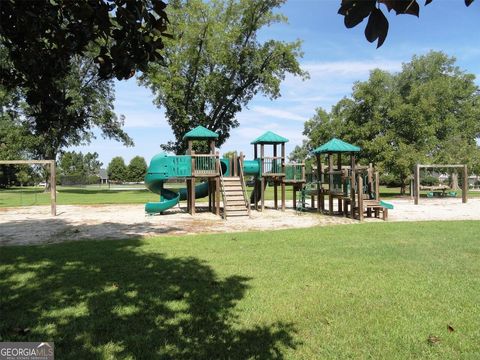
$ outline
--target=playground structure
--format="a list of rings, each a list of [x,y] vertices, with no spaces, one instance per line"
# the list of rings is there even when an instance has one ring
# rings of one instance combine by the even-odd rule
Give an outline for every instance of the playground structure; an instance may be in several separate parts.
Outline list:
[[[215,152],[215,142],[219,135],[201,126],[199,126],[184,135],[184,139],[188,141],[187,155],[170,156],[165,154],[157,154],[152,159],[145,178],[146,187],[151,191],[160,195],[160,202],[150,202],[145,205],[145,211],[150,214],[161,213],[176,205],[182,200],[187,200],[187,210],[191,215],[195,215],[195,199],[209,196],[208,206],[209,210],[220,216],[220,193],[223,199],[223,217],[238,216],[250,216],[250,202],[258,209],[258,202],[261,201],[261,210],[264,210],[265,190],[267,183],[272,181],[274,189],[274,206],[278,210],[278,187],[281,187],[282,210],[285,210],[285,186],[291,184],[297,189],[305,180],[305,164],[285,164],[285,144],[288,140],[269,131],[254,141],[255,156],[253,160],[245,160],[243,153],[230,159],[220,159],[218,152]],[[170,180],[185,180],[187,184],[186,188],[175,191],[165,188],[164,183]],[[206,154],[200,154],[193,151],[193,141],[208,141],[210,152]],[[253,176],[255,185],[253,193],[248,199],[246,187],[246,176]],[[273,157],[264,156],[264,144],[273,144]],[[282,144],[282,156],[277,156],[277,144]],[[257,145],[261,146],[261,156],[258,157]],[[205,181],[196,185],[197,180]]]
[[[463,180],[462,185],[462,203],[467,203],[468,197],[467,198],[468,190],[468,170],[467,165],[456,165],[446,164],[442,165],[440,164],[428,165],[416,164],[414,169],[413,184],[413,190],[414,204],[417,205],[419,204],[420,194],[421,190],[427,190],[427,197],[456,197],[456,191],[446,191],[452,189],[448,186],[444,185],[432,186],[422,186],[420,176],[421,169],[462,169],[462,176]]]
[[[187,200],[187,210],[190,214],[195,215],[195,199],[209,196],[208,209],[220,216],[220,195],[223,200],[223,217],[238,216],[249,216],[251,205],[258,211],[265,210],[265,198],[267,185],[273,186],[273,204],[275,209],[286,210],[286,186],[292,186],[293,208],[305,209],[306,194],[310,195],[313,209],[317,197],[317,211],[334,215],[334,202],[337,201],[337,213],[362,221],[365,215],[379,217],[381,213],[385,221],[388,217],[388,210],[394,208],[391,204],[381,201],[379,197],[379,175],[371,165],[361,166],[356,164],[355,155],[361,149],[335,138],[313,151],[316,157],[316,179],[306,184],[305,163],[286,163],[285,145],[289,140],[269,131],[252,141],[254,156],[254,160],[245,160],[245,156],[241,153],[228,159],[221,159],[215,149],[217,134],[200,126],[185,134],[184,139],[188,141],[187,155],[173,156],[158,154],[152,159],[145,178],[145,182],[148,189],[160,195],[160,201],[146,204],[145,209],[148,214],[161,213],[176,205],[182,200]],[[175,179],[185,179],[187,184],[186,188],[175,191],[164,188],[164,182]],[[206,154],[198,154],[193,151],[193,141],[205,141],[209,141],[210,152]],[[253,177],[253,190],[249,197],[247,194],[246,181],[249,176]],[[350,155],[349,165],[342,165],[342,158],[344,154]],[[327,155],[328,165],[322,165],[322,155]],[[265,152],[267,146],[271,146],[271,156]],[[301,191],[301,200],[297,202],[297,191]],[[328,212],[325,206],[325,198],[328,198]],[[196,185],[196,181],[204,179],[204,182]]]
[[[50,172],[50,196],[51,216],[57,216],[56,207],[56,164],[54,160],[0,160],[0,165],[43,165],[49,168]]]
[[[388,220],[388,210],[394,206],[379,199],[379,174],[371,164],[364,166],[357,165],[355,154],[362,149],[338,139],[334,138],[315,149],[311,152],[316,156],[316,163],[311,174],[316,176],[308,186],[307,194],[311,197],[311,207],[315,209],[315,196],[317,200],[317,212],[326,212],[330,215],[334,215],[334,202],[337,201],[337,213],[341,215],[362,221],[365,215],[379,217],[381,212],[384,220]],[[344,154],[349,156],[349,165],[343,165],[342,158]],[[327,165],[322,164],[322,158],[325,154],[327,158]],[[325,198],[328,198],[328,211],[325,207]]]
[[[286,205],[286,199],[285,194],[287,185],[293,185],[293,207],[296,208],[296,192],[302,188],[305,183],[305,163],[286,163],[285,150],[285,144],[289,140],[270,131],[268,131],[250,143],[254,146],[254,160],[260,163],[260,173],[255,178],[254,190],[251,195],[250,203],[254,204],[256,210],[258,210],[258,202],[262,203],[259,210],[263,211],[265,207],[265,192],[267,184],[273,184],[274,208],[278,210],[278,188],[281,187],[281,208],[284,212]],[[265,156],[265,145],[272,145],[272,156]],[[281,148],[280,156],[278,156],[278,148],[279,144]],[[260,157],[258,150],[260,146]]]

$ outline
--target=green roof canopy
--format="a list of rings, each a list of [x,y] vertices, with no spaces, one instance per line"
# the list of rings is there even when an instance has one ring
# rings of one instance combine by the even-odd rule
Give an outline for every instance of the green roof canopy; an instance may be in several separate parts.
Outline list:
[[[197,126],[197,127],[193,129],[186,133],[183,137],[184,141],[185,140],[191,139],[194,140],[217,139],[219,135],[216,133],[202,126]]]
[[[288,142],[289,140],[270,131],[267,131],[267,132],[257,138],[253,141],[252,140],[251,144],[280,144]]]
[[[341,140],[336,138],[332,138],[331,140],[313,150],[312,153],[316,154],[329,153],[355,152],[360,152],[361,148],[345,142]]]

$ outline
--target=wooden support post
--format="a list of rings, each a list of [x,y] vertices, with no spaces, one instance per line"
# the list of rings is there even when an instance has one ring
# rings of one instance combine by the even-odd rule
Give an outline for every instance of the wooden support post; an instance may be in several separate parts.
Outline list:
[[[274,207],[277,211],[278,209],[278,183],[276,179],[274,182]]]
[[[355,153],[352,152],[350,155],[350,166],[351,176],[350,207],[350,214],[352,219],[356,218],[355,217],[356,199],[356,174]],[[358,191],[361,192],[361,190]]]
[[[239,176],[238,163],[238,158],[236,152],[235,152],[233,156],[233,167],[231,169],[231,176]]]
[[[358,207],[359,217],[359,221],[363,221],[364,217],[363,198],[363,191],[360,190],[363,188],[363,179],[361,175],[358,175],[358,190],[359,188],[358,195]]]
[[[263,213],[264,209],[264,200],[265,180],[266,180],[265,177],[262,176],[261,181],[261,210]]]
[[[373,193],[375,193],[375,190],[373,186],[374,175],[374,171],[372,163],[369,163],[368,172],[367,171],[368,177],[368,190],[370,194]]]
[[[294,185],[292,189],[292,194],[293,204],[293,208],[296,209],[296,197],[297,189],[295,185]]]
[[[353,220],[355,217],[356,198],[355,193],[356,195],[355,186],[355,175],[353,174],[349,177],[351,178],[350,203],[350,215]]]
[[[380,200],[379,187],[379,171],[375,172],[375,200]]]
[[[52,216],[56,216],[56,167],[55,160],[52,160],[50,164],[50,182],[51,182],[50,186],[51,194],[50,193],[51,201],[51,214]]]
[[[212,187],[213,185],[211,180],[209,178],[208,183],[208,208],[209,212],[212,212],[212,198],[213,196],[212,191]]]
[[[191,203],[190,213],[191,215],[195,215],[195,183],[196,179],[193,177],[191,179],[190,193]]]
[[[317,212],[323,211],[324,204],[323,199],[323,195],[321,198],[322,186],[322,165],[321,161],[320,154],[316,154],[317,170]]]
[[[330,153],[328,153],[328,157],[329,177],[329,215],[333,215],[334,214],[333,209],[333,198],[332,194],[334,185],[333,182],[333,155]]]
[[[337,170],[341,171],[342,169],[342,160],[341,153],[338,153],[337,158]],[[342,198],[338,198],[337,200],[338,210],[340,213],[344,212],[342,210]],[[344,185],[342,180],[342,187],[342,189]]]
[[[416,164],[414,172],[414,204],[417,205],[419,204],[420,190],[420,165],[418,164]]]
[[[468,197],[468,172],[467,165],[464,165],[463,170],[463,177],[462,196],[462,203],[467,203]]]
[[[278,209],[278,183],[277,179],[274,179],[274,185],[273,189],[274,193],[274,207],[277,211]],[[276,165],[277,158],[276,160],[277,154],[277,144],[274,144],[273,147],[273,156],[275,159],[273,160],[275,165]],[[275,172],[277,171],[276,169]]]
[[[286,205],[286,201],[285,182],[285,175],[281,180],[281,191],[282,207],[282,211],[285,211]],[[285,147],[285,143],[282,143],[281,146],[281,151],[282,163],[281,161],[282,167],[282,174],[284,174],[284,176],[286,172],[285,167],[285,160],[286,156]]]
[[[218,217],[220,214],[220,178],[218,177],[216,177],[215,184],[215,213]]]

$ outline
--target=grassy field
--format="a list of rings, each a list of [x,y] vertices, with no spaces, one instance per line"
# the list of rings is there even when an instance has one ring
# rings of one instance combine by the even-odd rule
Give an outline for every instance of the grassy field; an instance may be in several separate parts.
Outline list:
[[[227,359],[478,359],[480,355],[480,222],[420,223],[368,224],[270,232],[153,238],[142,240],[73,242],[47,246],[3,247],[0,252],[0,341],[54,341],[58,359]]]
[[[108,186],[101,187],[97,185],[85,187],[58,187],[57,202],[60,205],[115,204],[141,204],[151,201],[158,201],[158,195],[152,193],[147,190],[141,185],[117,186],[112,186],[109,190]],[[44,192],[43,188],[28,187],[22,188],[0,189],[0,207],[24,206],[37,205],[48,205],[50,202],[50,194]],[[391,188],[381,187],[380,192],[381,199],[390,199],[398,197],[400,193],[400,188]],[[273,187],[267,187],[266,194],[266,200],[273,200]],[[286,199],[292,200],[292,186],[286,187]],[[167,187],[173,189],[184,187],[184,184],[168,184]],[[480,196],[480,191],[468,193],[470,197]],[[252,193],[253,187],[247,187],[248,194]],[[205,197],[197,201],[207,201]],[[461,191],[457,196],[461,199]]]

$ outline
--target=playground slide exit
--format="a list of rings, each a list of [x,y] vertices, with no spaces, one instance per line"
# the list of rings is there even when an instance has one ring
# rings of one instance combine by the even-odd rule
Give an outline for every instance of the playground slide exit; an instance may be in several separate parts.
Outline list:
[[[145,204],[145,211],[150,214],[157,213],[161,213],[177,205],[179,201],[187,199],[187,188],[182,188],[177,192],[164,188],[164,183],[169,179],[162,175],[164,174],[152,173],[147,173],[145,180],[146,187],[152,192],[160,195],[160,202],[149,202]],[[195,198],[202,198],[208,196],[208,183],[205,182],[200,184],[195,187]]]

